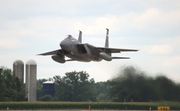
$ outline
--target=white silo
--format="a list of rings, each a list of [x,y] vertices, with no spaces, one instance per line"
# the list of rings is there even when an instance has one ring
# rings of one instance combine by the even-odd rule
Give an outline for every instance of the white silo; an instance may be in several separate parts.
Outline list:
[[[21,83],[24,83],[24,64],[22,60],[16,60],[15,62],[14,60],[13,67],[13,74],[15,74],[19,79]]]
[[[36,81],[37,71],[37,66],[35,61],[33,60],[28,60],[26,63],[26,94],[28,98],[28,101],[36,101],[36,83],[37,79]]]

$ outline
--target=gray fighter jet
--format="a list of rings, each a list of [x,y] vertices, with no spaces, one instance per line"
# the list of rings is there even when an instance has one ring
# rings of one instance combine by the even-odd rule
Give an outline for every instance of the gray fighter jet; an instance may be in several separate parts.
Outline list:
[[[113,48],[109,48],[109,29],[106,28],[107,32],[106,33],[105,47],[96,47],[87,43],[82,43],[82,33],[83,32],[79,31],[79,36],[78,40],[74,38],[70,35],[68,35],[68,37],[61,41],[60,44],[61,49],[56,50],[44,53],[38,54],[39,55],[53,55],[51,56],[53,60],[59,63],[64,63],[67,61],[79,61],[84,62],[97,61],[101,61],[102,59],[107,61],[111,61],[113,59],[131,59],[128,57],[112,57],[111,54],[114,53],[119,53],[127,51],[139,51],[135,49],[125,49]],[[71,59],[69,59],[65,60],[65,56],[66,56]]]

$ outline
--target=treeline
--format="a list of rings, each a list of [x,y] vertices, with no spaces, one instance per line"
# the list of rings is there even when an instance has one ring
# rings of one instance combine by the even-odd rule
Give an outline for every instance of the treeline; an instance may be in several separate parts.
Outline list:
[[[11,70],[7,68],[4,67],[0,67],[0,101],[24,101],[25,99],[25,91],[23,85],[19,80],[17,76],[16,78],[15,75],[13,75]]]
[[[42,86],[43,82],[48,81],[45,79],[39,79],[37,83],[38,85],[37,94],[38,100],[43,101],[110,101],[110,99],[108,97],[108,86],[106,82],[101,82],[95,83],[94,79],[93,78],[89,79],[89,74],[83,71],[78,72],[75,71],[71,72],[67,72],[64,77],[56,76],[53,77],[54,82],[55,86],[55,93],[53,98],[51,95],[43,95]],[[52,80],[52,79],[53,78],[49,79]]]
[[[65,73],[65,76],[62,77],[57,75],[50,79],[54,82],[55,87],[55,91],[54,95],[43,95],[43,83],[49,79],[41,79],[37,80],[37,101],[75,101],[98,102],[108,102],[112,101],[117,102],[142,102],[165,101],[180,101],[180,84],[176,83],[170,79],[163,75],[159,75],[155,77],[151,77],[147,75],[144,71],[139,70],[132,66],[128,66],[120,69],[116,77],[104,82],[95,82],[93,78],[89,78],[89,74],[87,72],[83,71],[78,72],[74,71]],[[18,78],[13,75],[11,70],[6,68],[1,67],[0,70],[0,101],[22,101],[27,100],[25,97],[24,85],[19,82]]]
[[[176,83],[162,74],[159,74],[155,77],[147,76],[146,72],[139,70],[136,68],[132,66],[128,66],[126,67],[122,67],[119,71],[116,77],[112,78],[112,79],[105,82],[99,82],[95,83],[94,79],[89,79],[88,80],[89,76],[86,72],[75,72],[77,71],[66,73],[64,77],[56,76],[54,78],[56,89],[55,99],[51,98],[51,100],[49,97],[49,100],[66,101],[104,101],[125,102],[142,102],[163,101],[180,101],[180,84]],[[39,100],[43,100],[44,96],[43,95],[43,99],[39,97]],[[47,94],[45,97],[48,97]]]

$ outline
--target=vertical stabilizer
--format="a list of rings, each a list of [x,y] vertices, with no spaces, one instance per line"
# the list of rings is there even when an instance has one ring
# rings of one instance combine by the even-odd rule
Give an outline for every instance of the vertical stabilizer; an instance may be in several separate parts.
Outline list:
[[[106,28],[107,31],[106,34],[105,47],[105,48],[109,48],[109,30],[110,29]],[[104,51],[107,55],[111,56],[111,53],[106,51],[105,49]]]
[[[109,46],[109,30],[110,29],[106,28],[107,32],[106,34],[105,47],[108,48]]]
[[[79,36],[78,40],[81,44],[82,42],[82,31],[79,30]]]

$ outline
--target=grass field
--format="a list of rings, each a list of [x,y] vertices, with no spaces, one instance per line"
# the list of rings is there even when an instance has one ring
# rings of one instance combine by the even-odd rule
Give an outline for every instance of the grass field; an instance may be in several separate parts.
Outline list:
[[[160,106],[169,106],[171,110],[180,110],[180,102],[0,102],[0,110],[4,110],[8,108],[11,110],[34,110],[47,109],[52,110],[71,109],[75,110],[79,109],[83,109],[85,110],[91,108],[89,109],[96,110],[127,110],[125,109],[132,110],[149,110],[150,107],[153,110],[157,110],[157,107]]]

